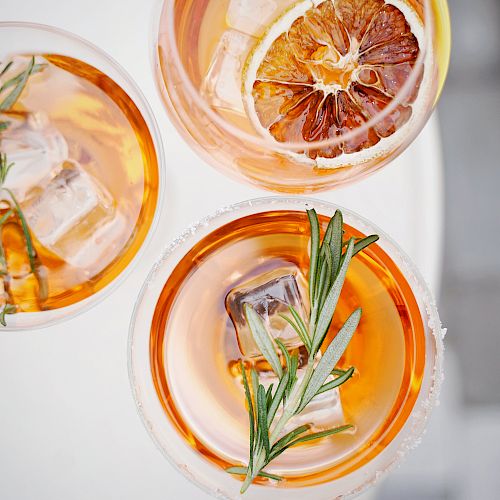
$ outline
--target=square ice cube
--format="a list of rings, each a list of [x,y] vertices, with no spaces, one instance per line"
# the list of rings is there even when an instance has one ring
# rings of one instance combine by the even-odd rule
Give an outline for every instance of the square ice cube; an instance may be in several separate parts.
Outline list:
[[[346,423],[339,389],[336,388],[325,392],[313,398],[300,414],[293,417],[284,428],[282,433],[283,435],[300,426],[308,424],[312,425],[315,431],[319,431],[329,429]],[[279,383],[278,379],[272,371],[259,372],[257,366],[253,367],[258,371],[260,382],[267,388],[273,383],[275,389]],[[297,384],[301,383],[306,371],[306,366],[297,370]],[[283,411],[281,405],[275,417],[275,421],[279,419]],[[332,381],[334,377],[330,376],[326,382]],[[318,354],[317,361],[322,357]]]
[[[8,122],[8,126],[2,133],[2,152],[6,154],[9,163],[13,163],[6,180],[4,186],[12,190],[20,203],[29,195],[30,190],[35,187],[39,188],[49,183],[51,179],[60,172],[62,162],[68,158],[68,146],[64,137],[50,122],[46,114],[41,112],[28,114],[27,118],[14,118],[10,116],[0,116],[0,120]]]
[[[325,392],[315,397],[304,409],[300,414],[293,417],[284,428],[282,432],[283,435],[299,426],[308,424],[312,425],[315,431],[319,431],[329,429],[346,423],[339,389],[338,388]],[[279,379],[266,364],[257,361],[251,365],[258,373],[260,383],[267,389],[272,383],[275,390],[279,383]],[[300,385],[304,377],[306,370],[306,366],[303,366],[297,370],[297,379],[296,384]],[[275,418],[275,422],[279,419],[283,410],[280,405]],[[243,391],[241,379],[238,379],[239,388]],[[321,356],[319,353],[316,359],[316,364],[320,360]],[[331,376],[327,378],[327,382],[331,381],[335,377]],[[250,371],[246,375],[250,377]]]
[[[99,272],[118,254],[114,247],[126,243],[121,240],[126,224],[122,217],[117,216],[112,198],[106,190],[101,186],[75,162],[65,162],[63,169],[44,190],[40,190],[22,206],[31,230],[43,245],[71,265],[83,268],[90,272]]]
[[[53,247],[60,238],[73,227],[81,222],[104,198],[98,187],[90,177],[76,162],[65,162],[64,167],[48,186],[36,196],[31,197],[23,207],[30,228],[42,244],[49,248]]]
[[[261,355],[245,319],[243,309],[245,303],[250,304],[262,319],[272,337],[281,339],[288,349],[298,348],[303,344],[296,332],[279,314],[290,315],[289,305],[293,306],[304,319],[306,308],[303,301],[307,295],[304,277],[298,268],[291,266],[278,269],[264,274],[231,290],[226,298],[226,309],[234,325],[240,350],[244,357],[260,357]]]
[[[39,190],[22,206],[32,232],[43,245],[70,265],[83,269],[92,276],[104,269],[119,253],[126,244],[131,232],[127,227],[128,223],[124,216],[115,209],[115,202],[106,190],[76,162],[66,161],[62,170],[44,190]]]
[[[213,56],[211,64],[202,86],[202,92],[206,97],[210,104],[217,108],[228,110],[244,115],[245,111],[242,96],[242,72],[247,56],[256,40],[250,36],[235,30],[228,30],[222,36],[217,46]]]
[[[325,392],[315,397],[304,409],[300,414],[293,417],[285,428],[284,433],[288,432],[299,426],[307,424],[312,424],[315,431],[324,430],[345,424],[345,420],[339,388]],[[302,368],[297,373],[298,379],[296,383],[300,384],[304,376],[306,369]],[[333,379],[332,375],[327,379],[327,383]],[[318,362],[319,360],[321,356],[318,356]]]
[[[64,258],[64,260],[73,266],[84,270],[91,276],[97,274],[113,261],[126,244],[131,232],[128,228],[127,219],[118,212],[111,214],[104,212],[101,206],[98,210],[94,210],[93,217],[87,217],[82,224],[76,225],[61,238],[53,247],[53,251]]]
[[[286,2],[291,3],[291,0],[230,0],[229,6],[227,12],[227,24],[232,28],[253,36],[260,36],[279,13],[278,9],[280,5]]]

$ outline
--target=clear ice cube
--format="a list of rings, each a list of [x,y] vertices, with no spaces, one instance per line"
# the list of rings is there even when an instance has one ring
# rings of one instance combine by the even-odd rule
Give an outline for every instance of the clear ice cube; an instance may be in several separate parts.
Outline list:
[[[265,273],[253,280],[245,283],[231,290],[226,298],[226,308],[235,328],[239,347],[244,357],[260,357],[261,355],[245,320],[243,309],[245,303],[249,303],[260,316],[273,338],[280,338],[288,349],[298,348],[303,344],[295,331],[279,314],[290,315],[289,304],[295,308],[301,317],[305,317],[305,307],[302,297],[307,297],[305,290],[305,279],[298,268],[290,266]]]
[[[284,10],[297,0],[230,0],[227,15],[227,24],[232,28],[252,36],[260,36]]]
[[[301,425],[310,424],[317,430],[324,430],[341,425],[345,424],[345,419],[342,406],[339,389],[338,388],[325,392],[315,397],[304,409],[300,414],[293,417],[284,429],[284,434]],[[297,375],[298,377],[297,384],[300,384],[305,374],[305,368],[298,370]],[[326,381],[334,380],[331,375]]]
[[[72,227],[77,224],[98,205],[100,196],[91,179],[76,163],[66,162],[62,170],[40,194],[23,207],[30,227],[40,242],[49,248],[53,247],[60,238]]]
[[[293,417],[283,429],[282,435],[302,425],[310,424],[316,431],[326,430],[346,423],[343,410],[339,389],[337,388],[325,392],[315,397],[304,409],[300,414]],[[256,370],[259,376],[259,381],[267,389],[273,383],[273,392],[279,384],[279,379],[269,367],[266,363],[262,363],[258,361],[252,364],[252,368]],[[307,368],[303,366],[297,370],[297,384],[301,384]],[[279,419],[283,410],[281,405],[276,413],[275,422]],[[241,379],[238,376],[238,384],[243,392]],[[331,375],[327,380],[328,382],[334,379]],[[322,355],[318,355],[316,361],[318,362]],[[250,372],[248,371],[246,376],[250,377]]]
[[[116,214],[114,201],[106,189],[98,184],[76,161],[65,161],[61,171],[44,189],[32,194],[22,207],[30,228],[38,240],[48,249],[73,266],[83,268],[90,272],[102,269],[116,254],[110,247],[116,247],[126,223],[121,215]]]
[[[2,115],[0,120],[9,122],[8,126],[2,133],[2,152],[6,154],[9,163],[13,163],[4,185],[13,191],[19,202],[24,201],[34,187],[41,187],[47,184],[61,171],[62,163],[68,156],[68,146],[64,137],[50,122],[46,114],[42,112],[28,114],[26,118],[18,118]]]
[[[83,269],[91,276],[96,274],[112,262],[124,247],[130,234],[126,218],[120,212],[115,212],[113,217],[105,214],[99,222],[97,213],[103,210],[94,211],[95,222],[91,217],[86,218],[81,225],[77,225],[56,243],[55,250],[59,255],[64,256],[65,260],[74,266]]]
[[[211,64],[202,86],[202,92],[205,96],[211,105],[217,108],[232,111],[244,115],[245,112],[242,95],[242,73],[246,58],[256,40],[250,36],[235,30],[228,30],[222,36],[214,53]]]

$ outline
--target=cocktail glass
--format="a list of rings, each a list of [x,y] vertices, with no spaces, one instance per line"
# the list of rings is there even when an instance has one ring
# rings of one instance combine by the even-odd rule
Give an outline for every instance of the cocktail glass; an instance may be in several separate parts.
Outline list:
[[[267,276],[265,281],[274,280],[279,272],[289,281],[291,276],[307,272],[308,225],[304,209],[315,208],[323,223],[340,207],[313,199],[274,197],[248,201],[222,209],[189,228],[166,248],[152,269],[141,291],[134,311],[129,334],[129,376],[138,411],[148,432],[165,457],[189,480],[216,498],[299,499],[306,495],[316,499],[349,498],[369,488],[401,462],[404,456],[419,443],[429,415],[437,401],[442,380],[443,332],[434,300],[421,275],[409,258],[389,236],[366,219],[341,207],[349,232],[356,235],[378,234],[380,239],[364,258],[371,270],[358,263],[348,273],[340,301],[343,318],[357,306],[363,307],[362,323],[346,353],[346,364],[358,365],[360,386],[347,386],[340,393],[341,406],[330,402],[331,417],[353,419],[356,429],[353,436],[323,443],[326,448],[298,449],[269,471],[286,477],[282,484],[261,480],[240,497],[241,482],[224,471],[227,466],[244,463],[248,453],[248,416],[235,359],[244,356],[238,349],[243,333],[235,344],[233,326],[226,312],[232,289],[248,289],[248,278]],[[323,450],[327,461],[316,460],[315,450]],[[359,401],[351,406],[349,394]]]

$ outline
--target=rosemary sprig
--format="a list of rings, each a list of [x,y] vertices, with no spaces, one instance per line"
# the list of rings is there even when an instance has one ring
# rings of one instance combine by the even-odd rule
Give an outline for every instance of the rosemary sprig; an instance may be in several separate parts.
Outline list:
[[[0,102],[0,111],[9,111],[18,99],[25,87],[30,76],[34,72],[35,64],[35,59],[33,55],[26,69],[18,75],[4,83],[0,88],[0,93],[12,86],[15,88]],[[38,65],[37,71],[42,71],[41,65]],[[9,68],[10,64],[5,67]]]
[[[4,186],[7,177],[14,163],[9,163],[5,153],[0,152],[0,191],[8,194],[11,201],[9,210],[0,218],[0,236],[2,227],[12,215],[16,215],[20,221],[25,240],[27,253],[31,271],[35,276],[39,285],[38,298],[43,302],[48,297],[48,284],[42,267],[39,262],[27,221],[21,208],[13,192]],[[26,85],[29,78],[32,74],[42,71],[46,64],[35,64],[35,58],[32,56],[26,69],[0,86],[0,94],[9,88],[14,87],[0,103],[0,112],[9,112],[19,98]],[[7,285],[10,277],[8,272],[4,249],[0,238],[0,274]],[[6,326],[5,315],[17,313],[17,306],[7,302],[0,311],[0,324]],[[0,133],[7,129],[9,125],[9,121],[0,121]],[[13,63],[9,62],[0,73],[0,77],[4,75]]]
[[[3,188],[9,195],[13,203],[15,212],[16,212],[19,218],[24,235],[27,249],[27,252],[30,264],[30,268],[32,273],[36,274],[37,270],[36,257],[37,255],[33,243],[28,224],[20,206],[16,198],[11,190],[7,188],[3,187]]]
[[[256,370],[250,369],[251,380],[249,384],[245,366],[241,360],[240,364],[249,419],[249,460],[247,466],[233,466],[225,470],[229,473],[244,476],[241,494],[246,491],[256,477],[262,477],[278,481],[283,478],[264,471],[269,463],[288,449],[299,444],[331,436],[354,427],[348,424],[319,432],[310,432],[311,425],[303,425],[283,435],[283,431],[292,418],[301,413],[316,396],[339,387],[350,379],[355,371],[354,367],[344,370],[337,369],[336,365],[345,351],[360,321],[362,309],[356,309],[346,321],[333,340],[325,349],[320,358],[319,354],[331,324],[351,259],[369,245],[378,240],[378,236],[374,235],[360,239],[343,241],[343,219],[341,211],[337,211],[329,223],[322,242],[320,236],[320,225],[316,210],[307,210],[311,233],[311,245],[309,275],[310,316],[306,322],[293,307],[289,306],[290,316],[282,316],[294,329],[308,351],[308,359],[301,382],[297,378],[298,354],[291,355],[279,338],[274,339],[268,332],[261,318],[249,304],[244,304],[244,314],[255,342],[277,376],[279,383],[266,389],[260,382]],[[281,350],[284,361],[283,367],[278,354]],[[281,405],[282,409],[280,416],[276,419],[277,411]]]
[[[38,73],[44,70],[47,66],[47,64],[35,64],[34,61],[33,56],[29,64],[33,64],[31,71],[29,65],[26,70],[8,80],[0,86],[0,93],[9,88],[21,84],[23,81],[25,86],[27,79],[25,80],[26,74],[28,78],[33,74]],[[1,76],[9,69],[12,64],[12,60],[4,69],[0,75]],[[22,89],[21,87],[21,92],[17,91],[18,95],[23,91],[24,85]]]
[[[4,279],[8,274],[7,264],[4,251],[2,242],[0,237],[0,278]],[[6,221],[13,215],[13,212],[10,208],[0,219],[0,231]]]
[[[14,304],[7,303],[0,311],[0,324],[5,327],[7,324],[6,319],[6,315],[11,315],[16,313],[17,311],[17,306],[13,305]]]
[[[48,283],[42,267],[39,262],[27,221],[21,208],[13,192],[4,186],[5,180],[14,163],[9,163],[5,154],[0,153],[0,190],[8,194],[12,202],[11,207],[0,219],[0,236],[1,230],[5,222],[13,215],[17,215],[24,235],[26,245],[26,249],[31,271],[36,278],[39,286],[38,291],[38,297],[41,302],[45,301],[48,295]],[[4,278],[8,275],[7,263],[5,259],[5,254],[0,237],[0,264],[1,268],[0,273]],[[5,314],[15,314],[16,308],[11,304],[6,304],[0,312],[0,323],[5,327]]]
[[[10,170],[13,166],[14,164],[8,162],[6,154],[0,152],[0,188],[4,184],[8,174]]]

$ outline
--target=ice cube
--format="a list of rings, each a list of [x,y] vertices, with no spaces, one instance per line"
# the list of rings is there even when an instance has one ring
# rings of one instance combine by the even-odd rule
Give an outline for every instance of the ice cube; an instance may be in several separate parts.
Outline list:
[[[84,269],[91,277],[101,271],[116,258],[125,245],[130,234],[127,228],[127,219],[117,211],[112,217],[106,216],[100,221],[95,223],[88,218],[83,221],[83,225],[77,225],[54,245],[54,250],[73,266]]]
[[[279,337],[289,349],[297,348],[303,344],[296,332],[279,314],[290,315],[289,305],[293,306],[304,319],[306,307],[303,301],[303,297],[307,297],[305,279],[298,268],[291,266],[281,268],[264,274],[231,290],[226,298],[226,308],[235,328],[239,347],[242,354],[246,357],[259,357],[261,354],[248,327],[244,316],[243,307],[245,303],[249,303],[260,316],[273,338]]]
[[[227,12],[227,24],[232,28],[253,36],[261,36],[269,26],[286,8],[293,4],[297,0],[231,0]]]
[[[290,431],[299,426],[311,423],[316,431],[324,430],[344,424],[345,421],[339,389],[337,388],[325,392],[315,397],[304,409],[300,414],[293,417],[282,432],[285,434]],[[296,383],[300,384],[304,376],[306,370],[303,368],[298,370],[297,375],[298,379]],[[334,380],[331,375],[326,381]]]
[[[82,170],[78,164],[69,161],[64,163],[64,168],[38,196],[28,202],[23,208],[30,227],[40,242],[50,248],[72,227],[82,221],[99,203],[99,193],[90,177]]]
[[[30,228],[36,237],[42,244],[71,265],[88,270],[98,268],[102,269],[112,259],[116,256],[116,252],[109,251],[124,232],[125,222],[122,217],[116,214],[114,201],[108,192],[76,162],[66,160],[61,171],[45,189],[38,191],[36,196],[30,196],[29,200],[22,206]]]
[[[345,419],[339,389],[337,388],[325,392],[315,397],[304,409],[300,414],[293,417],[284,428],[282,433],[283,435],[299,426],[309,424],[313,427],[315,431],[319,431],[345,424]],[[278,377],[263,363],[256,362],[252,366],[258,373],[260,383],[267,389],[272,383],[275,390],[279,383]],[[297,370],[297,384],[301,384],[307,368],[304,366]],[[279,419],[282,413],[282,407],[281,405],[276,414],[275,421]],[[239,387],[243,390],[240,377],[239,376],[238,381]],[[319,353],[315,362],[317,363],[321,357]],[[334,379],[331,375],[327,380],[328,382]],[[251,376],[249,371],[246,376]]]
[[[62,134],[51,124],[46,114],[42,112],[28,114],[26,118],[18,118],[2,115],[0,121],[8,121],[8,126],[2,133],[2,152],[6,154],[9,163],[13,163],[4,185],[13,191],[20,203],[28,196],[31,189],[35,187],[42,187],[50,182],[61,170],[61,163],[68,158],[68,145]]]
[[[235,30],[228,30],[222,36],[217,46],[209,69],[202,86],[202,92],[213,107],[235,112],[244,115],[245,111],[242,96],[242,73],[246,58],[251,48],[256,40],[250,36]]]

